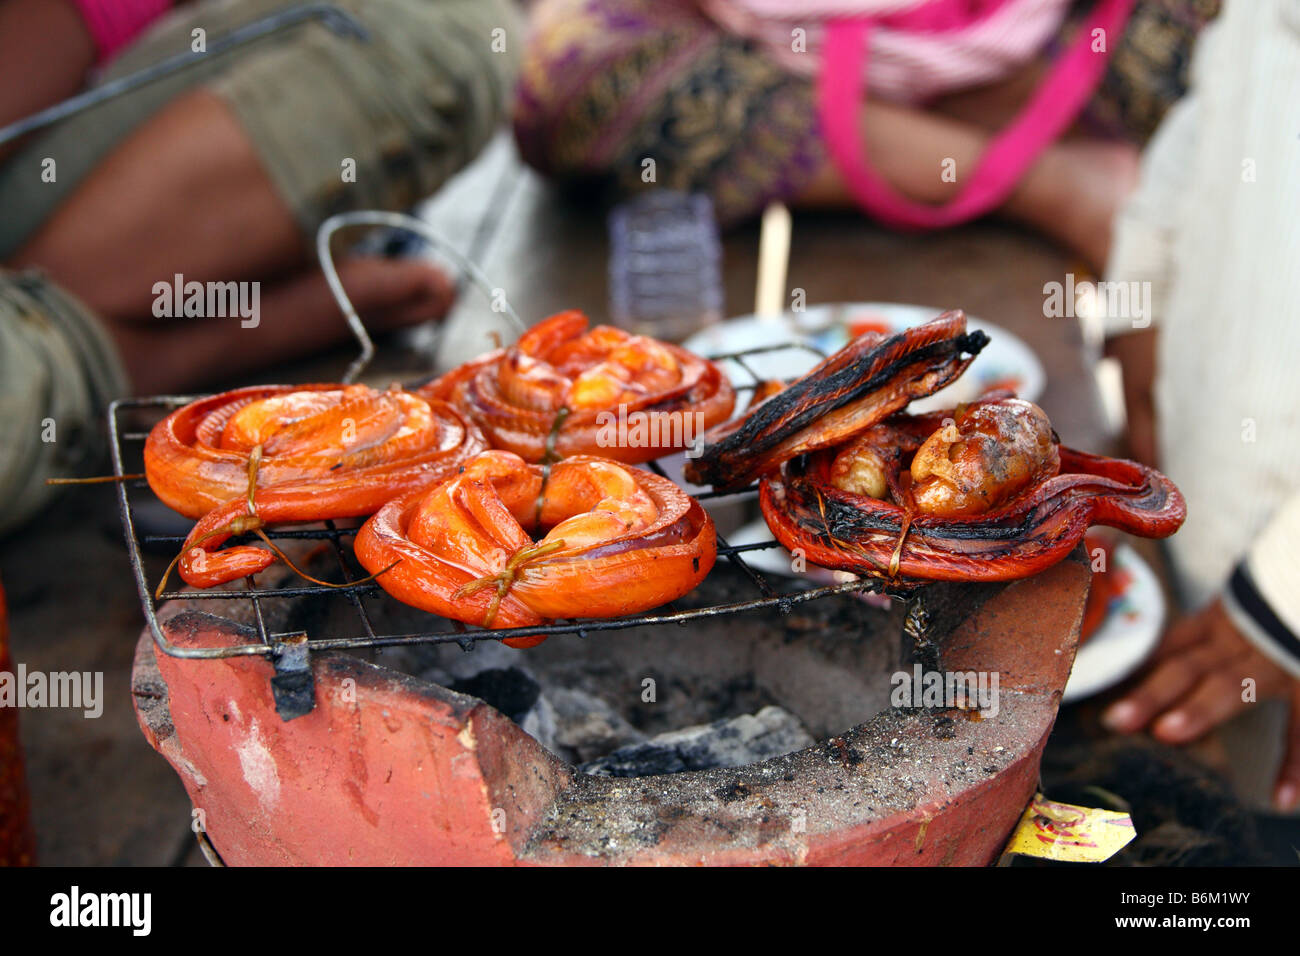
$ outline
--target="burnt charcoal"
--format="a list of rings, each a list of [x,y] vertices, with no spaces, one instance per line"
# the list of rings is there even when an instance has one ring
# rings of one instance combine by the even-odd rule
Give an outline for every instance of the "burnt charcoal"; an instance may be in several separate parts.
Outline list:
[[[898,639],[903,617],[901,603],[884,609],[866,604],[853,594],[797,605],[788,616],[764,610],[700,619],[681,627],[644,627],[591,633],[586,641],[570,635],[553,637],[538,647],[520,650],[492,641],[478,642],[468,654],[454,644],[400,646],[358,655],[448,688],[478,687],[468,682],[483,671],[516,669],[541,686],[540,696],[522,716],[511,715],[524,731],[567,764],[580,765],[659,735],[748,715],[776,706],[795,716],[808,733],[821,740],[890,708],[891,674],[899,668]],[[748,601],[756,595],[753,580],[729,562],[722,561],[696,591],[677,602],[678,609]],[[425,632],[438,624],[435,618],[395,602],[376,599],[369,608],[375,628],[394,633]],[[661,768],[683,770],[690,761],[675,759]],[[806,742],[802,740],[785,748],[792,751]]]
[[[540,684],[528,674],[516,667],[484,669],[470,677],[454,681],[449,689],[479,698],[517,722],[521,722],[537,702],[541,692]]]
[[[809,747],[815,742],[796,717],[779,707],[769,705],[753,715],[748,714],[661,734],[644,742],[621,748],[603,757],[580,766],[581,771],[595,775],[625,777],[676,773],[684,771],[739,767]]]

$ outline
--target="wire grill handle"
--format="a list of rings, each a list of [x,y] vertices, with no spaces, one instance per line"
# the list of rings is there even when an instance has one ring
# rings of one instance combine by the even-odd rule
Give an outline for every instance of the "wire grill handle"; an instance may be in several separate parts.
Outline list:
[[[370,210],[363,210],[337,214],[324,221],[318,229],[316,245],[317,255],[331,291],[360,347],[360,354],[350,365],[341,380],[345,384],[351,384],[371,361],[375,350],[371,338],[343,286],[330,249],[330,240],[334,233],[349,226],[362,225],[385,226],[415,233],[427,241],[456,264],[496,307],[497,290],[473,261],[424,221],[408,214]],[[499,299],[503,310],[522,333],[527,327],[502,294]]]

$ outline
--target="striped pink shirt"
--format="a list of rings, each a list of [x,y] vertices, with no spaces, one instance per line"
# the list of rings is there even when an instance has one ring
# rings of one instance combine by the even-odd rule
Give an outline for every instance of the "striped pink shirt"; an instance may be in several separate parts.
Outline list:
[[[873,96],[898,102],[915,103],[949,92],[1002,79],[1033,58],[1061,26],[1071,0],[804,0],[700,0],[704,12],[725,29],[758,41],[772,57],[794,72],[811,76],[818,71],[825,45],[825,21],[863,18],[873,20],[865,81]]]

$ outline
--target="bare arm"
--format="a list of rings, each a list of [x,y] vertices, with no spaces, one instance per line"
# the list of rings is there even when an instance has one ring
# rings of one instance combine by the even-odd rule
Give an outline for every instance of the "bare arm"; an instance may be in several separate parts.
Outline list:
[[[1153,391],[1156,369],[1157,330],[1152,328],[1107,339],[1106,354],[1119,360],[1123,374],[1123,386],[1127,423],[1125,440],[1127,456],[1153,467],[1158,467],[1157,435]]]
[[[70,0],[3,0],[0,4],[0,126],[4,126],[71,96],[81,90],[95,57],[94,44],[79,12]],[[12,142],[0,147],[0,160],[17,145]]]

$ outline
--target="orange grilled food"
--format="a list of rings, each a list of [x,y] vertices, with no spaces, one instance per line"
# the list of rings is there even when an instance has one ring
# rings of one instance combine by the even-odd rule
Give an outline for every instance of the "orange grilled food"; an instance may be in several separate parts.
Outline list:
[[[760,505],[771,531],[788,550],[800,549],[810,564],[906,583],[933,580],[964,581],[1005,581],[1034,575],[1061,560],[1080,542],[1090,525],[1103,524],[1149,538],[1172,535],[1185,519],[1185,504],[1175,485],[1161,473],[1135,462],[1096,456],[1057,446],[1059,469],[1033,474],[1013,496],[983,511],[954,514],[922,509],[908,487],[910,474],[898,458],[886,465],[890,490],[880,497],[845,488],[834,473],[835,450],[820,451],[790,462],[760,483]],[[902,487],[901,502],[894,490]]]
[[[786,388],[768,396],[735,421],[713,430],[701,457],[686,464],[690,480],[730,489],[759,478],[761,511],[778,541],[811,563],[909,586],[927,581],[1004,581],[1033,575],[1062,559],[1095,523],[1151,538],[1175,534],[1187,514],[1183,497],[1167,476],[1137,463],[1086,454],[1063,446],[1043,410],[1004,391],[947,411],[915,416],[902,411],[911,401],[932,394],[961,375],[988,341],[982,331],[968,331],[964,313],[953,311],[888,337],[870,330]]]
[[[192,586],[209,587],[265,569],[275,560],[272,552],[251,545],[217,550],[228,537],[278,523],[368,516],[391,498],[434,483],[486,445],[476,427],[449,404],[398,389],[378,390],[360,385],[315,384],[299,386],[263,386],[238,389],[199,400],[172,413],[151,431],[144,452],[146,474],[152,490],[172,509],[199,521],[185,542],[179,564],[181,576]]]
[[[615,617],[656,607],[690,592],[708,573],[717,559],[714,524],[698,502],[668,480],[634,467],[594,456],[573,456],[545,469],[506,451],[488,451],[474,457],[451,480],[386,504],[359,531],[354,552],[367,571],[383,572],[377,582],[396,598],[427,611],[480,626],[499,628],[531,626],[559,618]],[[507,639],[513,646],[534,646],[541,636]]]
[[[449,401],[466,412],[480,426],[492,447],[509,450],[530,462],[579,454],[597,455],[628,463],[642,463],[690,445],[703,431],[726,420],[734,409],[734,389],[718,366],[677,346],[602,325],[589,330],[587,317],[572,309],[535,324],[514,346],[497,350],[452,371],[422,389],[421,393]]]

